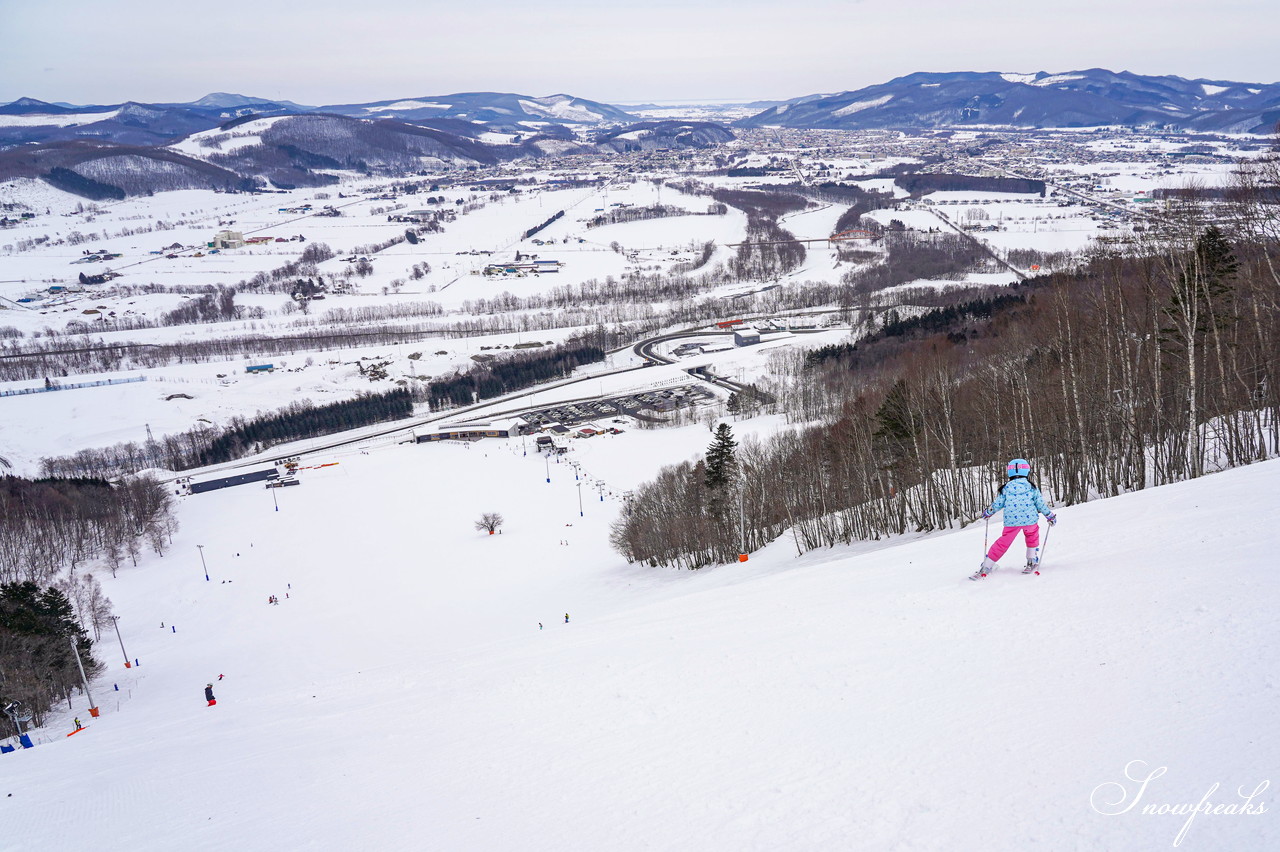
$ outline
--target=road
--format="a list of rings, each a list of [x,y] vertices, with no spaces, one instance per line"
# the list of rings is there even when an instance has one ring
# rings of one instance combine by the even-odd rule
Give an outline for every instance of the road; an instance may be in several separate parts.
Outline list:
[[[252,457],[217,465],[183,471],[163,481],[170,482],[176,479],[229,471],[258,465],[282,456],[308,456],[366,443],[374,439],[399,435],[408,436],[416,429],[445,421],[461,424],[501,417],[515,417],[544,406],[533,406],[527,403],[494,409],[507,404],[521,402],[545,391],[646,369],[643,365],[622,367],[590,375],[543,384],[479,403],[408,420],[362,432],[356,437],[349,432],[310,440],[306,449],[294,450],[276,448]],[[639,342],[630,347],[635,354],[652,362],[671,365],[677,362],[654,352],[653,347],[659,344],[684,338],[733,335],[733,331],[724,331],[702,328],[661,334]],[[742,392],[747,386],[712,374],[704,368],[693,368],[686,371],[691,377],[733,392]],[[599,399],[597,394],[556,402],[563,405]],[[819,333],[831,329],[797,329],[793,333]]]
[[[928,208],[931,213],[943,223],[960,235],[973,243],[1002,266],[1021,280],[1026,280],[1028,276],[1010,264],[990,247],[986,242],[959,227],[940,211],[932,208]]]

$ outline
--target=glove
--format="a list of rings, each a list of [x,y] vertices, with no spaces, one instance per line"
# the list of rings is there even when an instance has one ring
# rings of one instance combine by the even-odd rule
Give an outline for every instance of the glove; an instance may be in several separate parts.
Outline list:
[[[983,519],[987,519],[993,516],[994,513],[989,510],[984,510],[981,516]]]
[[[1057,522],[1056,514],[1051,512],[1045,516],[1050,526],[1055,526]]]

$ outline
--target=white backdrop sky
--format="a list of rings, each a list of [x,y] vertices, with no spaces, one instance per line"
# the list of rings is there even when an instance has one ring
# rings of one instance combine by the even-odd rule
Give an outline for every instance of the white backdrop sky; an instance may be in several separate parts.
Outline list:
[[[1066,5],[1013,0],[792,0],[447,0],[320,0],[221,4],[188,0],[0,0],[0,104],[24,96],[77,103],[181,102],[218,90],[319,105],[470,91],[511,91],[538,96],[562,92],[605,102],[771,99],[855,89],[915,71],[1062,71],[1093,67],[1198,78],[1272,82],[1280,78],[1274,40],[1280,28],[1280,4],[1274,0],[1078,0]]]

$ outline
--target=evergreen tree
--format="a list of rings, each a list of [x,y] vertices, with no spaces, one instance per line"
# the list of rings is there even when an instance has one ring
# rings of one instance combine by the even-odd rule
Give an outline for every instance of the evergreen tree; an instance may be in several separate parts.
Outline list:
[[[730,426],[726,423],[720,423],[715,432],[713,440],[706,453],[705,474],[704,485],[713,492],[723,493],[737,478],[737,466],[736,451],[737,443],[733,438]]]
[[[34,712],[36,725],[41,724],[43,714],[54,701],[64,698],[79,684],[79,671],[67,639],[74,638],[87,674],[91,677],[102,668],[90,654],[92,643],[77,622],[71,603],[62,592],[52,588],[42,589],[32,581],[0,585],[0,677],[0,704],[15,701]]]
[[[1209,226],[1197,240],[1192,256],[1183,269],[1164,312],[1171,322],[1162,330],[1161,341],[1169,351],[1183,351],[1187,346],[1189,337],[1203,338],[1213,328],[1221,329],[1231,317],[1230,299],[1233,288],[1232,281],[1238,270],[1239,264],[1227,239],[1216,226]]]

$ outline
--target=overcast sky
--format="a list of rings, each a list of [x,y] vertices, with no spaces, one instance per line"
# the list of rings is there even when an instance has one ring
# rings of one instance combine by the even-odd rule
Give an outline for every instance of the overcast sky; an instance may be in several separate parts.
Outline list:
[[[1269,83],[1280,79],[1280,0],[1081,0],[1052,4],[1026,0],[632,0],[392,0],[219,3],[182,0],[0,0],[0,104],[24,96],[75,103],[180,102],[221,91],[321,105],[471,91],[504,91],[538,96],[561,92],[605,102],[783,99],[813,93],[852,90],[915,71],[1061,71],[1098,67],[1142,73]]]

